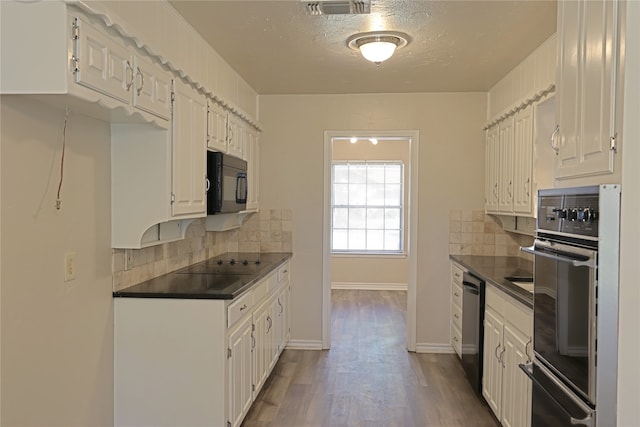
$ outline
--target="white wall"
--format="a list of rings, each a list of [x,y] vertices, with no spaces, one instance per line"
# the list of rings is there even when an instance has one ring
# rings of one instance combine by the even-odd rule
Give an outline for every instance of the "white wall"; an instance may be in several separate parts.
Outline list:
[[[265,130],[261,137],[261,208],[293,208],[292,323],[292,340],[321,342],[322,288],[323,157],[325,130],[418,130],[420,142],[419,152],[420,172],[417,307],[417,340],[419,344],[440,345],[449,343],[449,294],[448,225],[450,209],[482,209],[484,205],[484,135],[482,128],[486,115],[486,93],[426,93],[420,94],[323,95],[272,95],[260,97],[260,118]]]
[[[626,3],[627,8],[624,123],[624,153],[622,168],[621,245],[620,260],[619,331],[618,400],[618,426],[637,426],[640,422],[640,406],[638,402],[640,394],[640,366],[637,361],[640,350],[640,288],[637,283],[640,276],[640,225],[638,215],[640,208],[640,171],[638,167],[640,159],[640,28],[637,24],[640,20],[640,3],[632,1]]]
[[[1,195],[1,265],[2,366],[1,370],[2,426],[113,426],[113,330],[110,233],[110,141],[108,124],[71,113],[68,125],[61,211],[54,208],[59,177],[64,113],[23,97],[3,96],[1,100]],[[63,282],[63,260],[66,251],[77,252],[77,278],[70,282]]]

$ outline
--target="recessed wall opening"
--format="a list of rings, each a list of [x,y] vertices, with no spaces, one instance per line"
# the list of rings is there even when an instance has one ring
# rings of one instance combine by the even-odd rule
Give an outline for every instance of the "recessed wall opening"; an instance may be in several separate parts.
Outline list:
[[[413,204],[417,204],[417,162],[412,162],[412,155],[417,156],[417,132],[364,132],[325,132],[325,197],[324,246],[323,347],[329,348],[330,342],[332,292],[335,298],[352,300],[360,295],[364,298],[372,291],[400,291],[404,293],[406,312],[405,320],[398,328],[406,327],[406,331],[393,331],[398,334],[406,333],[408,350],[415,350],[415,267],[412,231],[417,215],[417,208],[412,209]]]

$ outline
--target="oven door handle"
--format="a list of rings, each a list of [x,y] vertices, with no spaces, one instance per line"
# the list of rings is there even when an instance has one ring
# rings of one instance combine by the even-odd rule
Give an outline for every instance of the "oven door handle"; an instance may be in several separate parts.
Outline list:
[[[584,418],[578,419],[569,414],[565,408],[561,404],[533,375],[533,363],[529,363],[518,365],[521,370],[544,392],[546,396],[552,400],[565,415],[569,420],[572,425],[583,425],[591,427],[593,426],[593,410],[580,401],[577,400],[571,393],[567,393],[564,386],[556,380],[548,375],[547,376],[563,390],[571,400],[587,414]]]
[[[570,263],[575,267],[585,266],[591,268],[596,268],[595,258],[589,257],[585,260],[581,259],[572,258],[568,256],[562,256],[547,252],[538,250],[537,251],[535,245],[530,247],[520,247],[520,250],[523,252],[532,254],[536,256],[540,256],[554,260],[562,262]]]

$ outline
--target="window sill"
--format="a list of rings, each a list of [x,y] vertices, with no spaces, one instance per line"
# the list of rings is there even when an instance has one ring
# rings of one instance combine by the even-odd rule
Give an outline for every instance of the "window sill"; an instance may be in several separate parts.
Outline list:
[[[372,258],[379,259],[383,258],[394,259],[402,259],[407,258],[407,253],[382,253],[360,252],[351,252],[347,253],[341,252],[332,252],[330,257],[343,258]]]

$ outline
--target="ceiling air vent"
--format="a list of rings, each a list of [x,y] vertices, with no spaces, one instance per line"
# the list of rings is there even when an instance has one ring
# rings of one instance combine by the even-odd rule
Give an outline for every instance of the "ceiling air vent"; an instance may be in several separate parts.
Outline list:
[[[333,0],[317,1],[311,2],[307,0],[302,0],[306,5],[306,9],[310,15],[332,15],[365,14],[370,14],[370,0]]]

